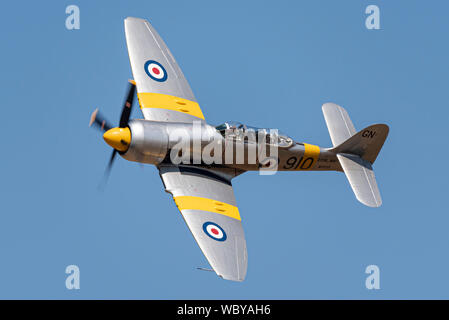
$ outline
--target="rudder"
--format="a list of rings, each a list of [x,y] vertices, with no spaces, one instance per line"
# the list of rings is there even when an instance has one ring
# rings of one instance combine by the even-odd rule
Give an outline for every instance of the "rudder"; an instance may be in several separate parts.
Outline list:
[[[374,163],[388,135],[389,129],[388,125],[382,124],[376,124],[368,127],[358,132],[339,145],[330,150],[337,154],[340,153],[344,153],[353,154],[358,156],[372,164]]]

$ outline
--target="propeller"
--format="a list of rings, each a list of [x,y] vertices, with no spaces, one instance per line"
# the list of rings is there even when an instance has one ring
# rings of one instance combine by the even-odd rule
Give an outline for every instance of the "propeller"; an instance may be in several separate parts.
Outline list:
[[[128,94],[126,100],[122,109],[119,125],[120,128],[124,128],[128,126],[128,124],[132,108],[136,87],[135,83],[133,80],[129,80],[129,85]]]
[[[128,127],[128,125],[132,109],[136,88],[136,84],[134,80],[129,80],[129,84],[128,93],[122,109],[118,129],[111,126],[103,115],[97,109],[92,113],[89,126],[93,126],[104,133],[103,136],[106,142],[114,148],[113,150],[105,171],[105,182],[108,178],[113,164],[114,163],[117,152],[121,151],[122,152],[128,149],[130,138],[130,133]],[[128,137],[125,139],[121,137]],[[117,139],[118,136],[121,139]]]
[[[94,126],[101,130],[99,131],[105,132],[111,129],[112,128],[108,123],[106,119],[100,114],[98,109],[97,109],[92,113],[90,121],[89,126],[96,125]]]

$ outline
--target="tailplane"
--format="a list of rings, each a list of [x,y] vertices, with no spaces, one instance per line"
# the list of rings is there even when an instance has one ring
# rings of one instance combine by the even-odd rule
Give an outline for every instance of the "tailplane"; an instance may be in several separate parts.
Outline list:
[[[333,103],[325,103],[322,108],[326,123],[334,146],[330,151],[335,153],[346,176],[358,200],[364,204],[371,207],[379,207],[382,203],[380,194],[372,167],[387,137],[390,128],[384,124],[380,124],[372,125],[358,132],[357,133],[345,109]]]

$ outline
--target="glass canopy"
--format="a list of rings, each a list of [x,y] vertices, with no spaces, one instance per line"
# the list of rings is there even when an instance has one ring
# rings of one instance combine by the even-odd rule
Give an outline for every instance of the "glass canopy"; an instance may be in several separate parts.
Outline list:
[[[273,143],[273,141],[270,141],[270,133],[271,135],[271,139],[274,139],[274,143],[280,146],[290,146],[293,141],[290,137],[283,133],[278,131],[274,135],[272,130],[250,126],[245,125],[240,122],[234,121],[229,121],[215,127],[220,133],[223,137],[228,138],[239,140],[244,140],[257,142],[257,141],[261,134],[265,135],[266,143]]]

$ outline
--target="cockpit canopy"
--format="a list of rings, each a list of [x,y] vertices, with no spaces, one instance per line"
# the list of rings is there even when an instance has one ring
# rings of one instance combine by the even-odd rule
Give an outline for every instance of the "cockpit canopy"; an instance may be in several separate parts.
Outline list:
[[[260,128],[249,126],[236,121],[229,121],[215,127],[218,132],[225,138],[239,140],[244,140],[258,142],[258,140],[261,136],[265,136],[266,143],[271,143],[277,145],[281,147],[287,147],[291,145],[293,141],[290,137],[281,132],[277,130]]]

